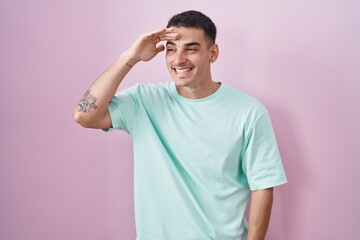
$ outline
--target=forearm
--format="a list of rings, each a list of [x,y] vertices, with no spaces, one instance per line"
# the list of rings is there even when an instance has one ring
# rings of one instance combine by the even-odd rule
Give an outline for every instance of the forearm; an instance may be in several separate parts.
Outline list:
[[[253,191],[251,195],[251,203],[249,217],[249,223],[248,240],[264,240],[266,234],[270,219],[272,205],[273,199],[273,187],[268,189]]]
[[[114,64],[113,64],[90,86],[74,111],[74,119],[80,124],[85,127],[96,128],[107,128],[111,127],[111,119],[108,110],[108,106],[118,87],[126,75],[135,64],[140,61],[148,61],[155,57],[157,54],[165,49],[164,45],[161,44],[157,46],[160,41],[169,41],[177,39],[179,35],[173,32],[174,28],[164,28],[162,29],[144,34],[139,37],[128,50],[121,55]]]
[[[97,127],[96,125],[99,119],[103,118],[107,111],[109,103],[115,94],[117,89],[124,78],[129,71],[130,71],[131,67],[135,65],[137,61],[134,60],[125,52],[103,73],[100,75],[88,89],[76,108],[74,110],[74,117],[77,122],[82,125],[88,127]]]

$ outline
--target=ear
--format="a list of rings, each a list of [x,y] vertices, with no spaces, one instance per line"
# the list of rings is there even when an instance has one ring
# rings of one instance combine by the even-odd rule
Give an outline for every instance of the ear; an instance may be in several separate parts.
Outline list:
[[[216,61],[218,57],[219,53],[219,48],[217,44],[215,43],[214,42],[213,46],[210,47],[210,62],[212,63]]]

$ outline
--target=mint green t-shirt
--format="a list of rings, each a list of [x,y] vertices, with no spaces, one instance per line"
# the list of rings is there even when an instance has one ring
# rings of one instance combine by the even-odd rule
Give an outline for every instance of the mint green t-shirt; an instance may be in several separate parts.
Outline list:
[[[200,99],[188,99],[179,95],[173,82],[153,84],[138,84],[120,92],[112,99],[109,108],[113,128],[125,130],[132,136],[134,147],[134,178],[135,216],[137,240],[247,240],[247,223],[244,214],[250,191],[272,187],[285,183],[286,178],[269,115],[264,106],[255,99],[229,86],[222,84],[218,90],[210,96]]]

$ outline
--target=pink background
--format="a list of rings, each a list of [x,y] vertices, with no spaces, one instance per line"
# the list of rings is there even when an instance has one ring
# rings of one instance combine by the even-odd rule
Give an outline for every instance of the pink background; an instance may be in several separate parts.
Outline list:
[[[135,233],[133,210],[133,160],[131,138],[124,132],[105,133],[81,128],[72,120],[72,110],[93,80],[105,70],[132,42],[142,32],[163,27],[172,15],[184,10],[197,9],[210,16],[218,26],[218,42],[220,46],[220,57],[213,67],[214,79],[234,86],[260,99],[267,107],[271,114],[289,183],[276,189],[273,213],[267,240],[355,240],[360,239],[359,227],[360,205],[359,183],[360,157],[359,151],[360,121],[360,2],[355,0],[285,1],[220,1],[117,1],[113,0],[95,1],[0,0],[0,87],[1,119],[0,170],[0,240],[96,240],[134,239]],[[138,82],[171,81],[162,55],[150,62],[137,65],[124,82],[123,88]]]

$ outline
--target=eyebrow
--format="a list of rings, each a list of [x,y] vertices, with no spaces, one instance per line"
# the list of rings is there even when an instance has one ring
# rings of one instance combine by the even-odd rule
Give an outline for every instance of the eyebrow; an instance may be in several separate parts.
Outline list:
[[[186,47],[193,46],[200,46],[202,45],[198,42],[190,42],[183,45]],[[173,42],[169,41],[166,43],[166,46],[170,45],[175,46],[177,45]]]

